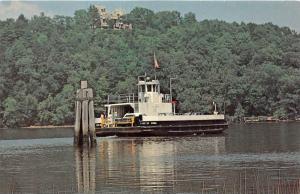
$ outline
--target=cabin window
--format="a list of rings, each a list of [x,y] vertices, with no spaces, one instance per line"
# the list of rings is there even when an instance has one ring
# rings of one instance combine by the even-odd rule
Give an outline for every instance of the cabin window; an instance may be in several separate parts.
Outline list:
[[[147,85],[147,92],[151,92],[151,89],[152,85]]]
[[[141,92],[145,92],[145,86],[140,86],[140,90]]]

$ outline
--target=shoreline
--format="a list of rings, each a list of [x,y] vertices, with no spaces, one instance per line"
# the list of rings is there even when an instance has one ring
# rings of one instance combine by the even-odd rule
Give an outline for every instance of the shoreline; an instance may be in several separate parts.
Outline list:
[[[62,125],[58,126],[54,125],[42,125],[40,126],[36,125],[32,125],[34,126],[22,127],[19,128],[23,128],[29,129],[42,128],[72,128],[75,126],[73,125]]]
[[[59,128],[74,128],[74,125],[31,125],[31,126],[15,127],[0,127],[0,129],[44,129]]]
[[[5,127],[0,127],[0,130],[5,129],[5,130],[10,129],[57,129],[61,128],[63,129],[74,128],[74,125],[63,125],[59,126],[51,125],[47,125],[45,126],[35,126],[19,127],[15,127],[11,128]]]

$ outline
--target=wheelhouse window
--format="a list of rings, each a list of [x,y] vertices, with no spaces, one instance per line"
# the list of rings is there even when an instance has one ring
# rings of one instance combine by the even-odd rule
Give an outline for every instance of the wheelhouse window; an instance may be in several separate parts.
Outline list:
[[[147,92],[152,92],[152,85],[147,85]]]

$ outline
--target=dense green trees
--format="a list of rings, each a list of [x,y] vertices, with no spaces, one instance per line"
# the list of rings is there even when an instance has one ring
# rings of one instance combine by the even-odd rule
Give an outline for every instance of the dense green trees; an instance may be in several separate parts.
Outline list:
[[[177,77],[173,85],[173,93],[178,102],[178,111],[212,112],[212,101],[217,103],[220,111],[226,110],[227,114],[239,120],[244,116],[261,115],[272,115],[281,118],[292,118],[300,114],[300,35],[286,27],[282,28],[270,23],[259,25],[251,23],[247,24],[227,23],[222,21],[210,20],[196,21],[194,13],[188,13],[182,16],[176,11],[154,12],[144,8],[136,8],[124,17],[124,21],[133,23],[133,31],[123,30],[102,29],[96,28],[99,17],[95,11],[95,7],[91,6],[88,10],[79,10],[75,12],[74,17],[60,16],[49,18],[43,14],[32,17],[29,21],[21,14],[17,20],[9,19],[0,22],[0,125],[9,127],[36,124],[64,124],[73,122],[74,98],[75,91],[81,79],[86,79],[94,90],[96,95],[95,100],[98,109],[105,102],[107,93],[125,93],[136,92],[136,79],[138,75],[153,73],[153,51],[157,55],[161,68],[156,74],[163,84],[162,91],[168,93],[168,81],[170,77]]]

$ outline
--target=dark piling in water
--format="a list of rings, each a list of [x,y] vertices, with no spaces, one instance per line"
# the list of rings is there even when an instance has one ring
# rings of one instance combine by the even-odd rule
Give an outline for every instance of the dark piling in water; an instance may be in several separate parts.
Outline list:
[[[76,118],[75,117],[74,136],[74,144],[79,145],[90,145],[88,144],[93,145],[96,143],[95,134],[95,124],[93,96],[93,92],[91,88],[87,88],[87,81],[81,81],[81,89],[78,89],[76,93],[76,101],[75,106],[76,114],[75,112]]]

